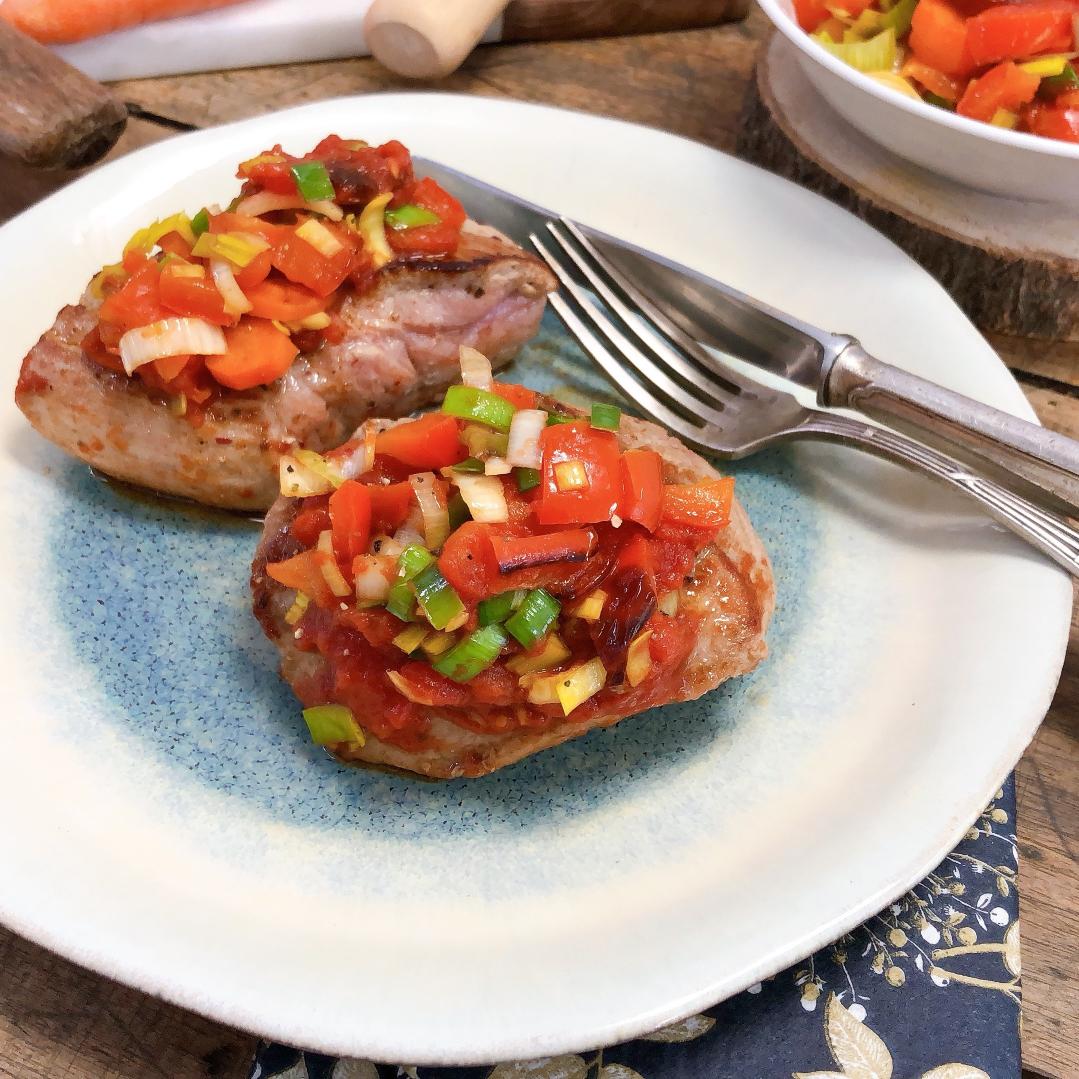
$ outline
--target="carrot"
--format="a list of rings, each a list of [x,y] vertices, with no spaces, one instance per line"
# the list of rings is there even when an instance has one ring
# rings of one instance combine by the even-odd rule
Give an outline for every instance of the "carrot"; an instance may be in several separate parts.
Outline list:
[[[281,332],[270,322],[260,319],[242,318],[238,325],[224,329],[228,350],[225,354],[206,357],[206,365],[213,377],[221,384],[235,390],[244,390],[270,383],[286,372],[299,351],[288,335]]]
[[[190,14],[225,6],[237,0],[5,0],[0,5],[0,17],[38,41],[47,44],[59,44],[76,42],[148,22]]]

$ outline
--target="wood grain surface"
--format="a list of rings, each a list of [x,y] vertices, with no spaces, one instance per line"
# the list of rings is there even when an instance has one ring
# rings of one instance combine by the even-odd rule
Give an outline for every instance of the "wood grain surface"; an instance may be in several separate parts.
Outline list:
[[[501,46],[482,49],[438,89],[552,103],[651,124],[732,152],[737,139],[742,100],[766,24],[756,12],[745,23],[704,30],[606,40]],[[253,1039],[87,973],[0,930],[0,1075],[17,1079],[133,1079],[141,1076],[243,1078]],[[1024,1005],[1023,1056],[1031,1077],[1079,1078],[1079,628],[1076,624],[1058,695],[1043,727],[1019,766]],[[410,87],[367,59],[130,82],[117,87],[120,96],[157,113],[200,125],[222,122],[320,98]],[[1079,437],[1079,349],[1033,345],[1020,339],[995,338],[991,341],[1020,380],[1046,424]],[[45,191],[24,173],[16,180],[0,169],[0,219]],[[170,133],[144,124],[131,124],[116,153]]]

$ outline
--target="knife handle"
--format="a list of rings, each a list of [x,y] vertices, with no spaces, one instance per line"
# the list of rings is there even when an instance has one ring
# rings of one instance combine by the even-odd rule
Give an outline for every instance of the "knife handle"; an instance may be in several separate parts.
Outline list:
[[[1071,514],[1079,516],[1079,441],[1013,416],[876,359],[853,341],[837,355],[828,373],[821,392],[822,403],[834,407],[849,407],[882,421],[916,429],[936,441],[942,441],[971,451],[1010,475],[1016,476],[1046,493],[1055,505],[1064,504]]]
[[[0,18],[0,71],[4,75],[0,88],[0,156],[13,158],[35,168],[78,168],[95,162],[111,148],[122,133],[127,119],[127,107],[106,89]]]

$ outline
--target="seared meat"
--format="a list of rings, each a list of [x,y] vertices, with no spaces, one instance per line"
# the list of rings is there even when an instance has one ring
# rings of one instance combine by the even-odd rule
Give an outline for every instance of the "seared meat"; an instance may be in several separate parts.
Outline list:
[[[543,728],[509,725],[506,733],[484,733],[461,726],[432,709],[430,733],[423,749],[414,751],[382,741],[368,733],[365,746],[348,748],[341,759],[407,770],[435,778],[473,777],[486,774],[538,751],[583,734],[594,727],[611,726],[627,716],[671,701],[696,699],[729,678],[752,671],[768,653],[764,635],[776,601],[770,561],[742,506],[735,500],[729,525],[718,533],[715,543],[703,549],[681,591],[678,617],[699,618],[700,624],[695,646],[673,677],[643,684],[612,706],[581,720],[572,716]],[[265,574],[266,563],[288,558],[300,548],[289,529],[302,501],[282,498],[271,508],[253,565],[252,582],[255,614],[281,654],[281,672],[306,706],[333,699],[327,664],[319,653],[299,649],[284,616],[295,595]],[[719,478],[710,464],[652,423],[623,417],[618,437],[623,449],[648,448],[658,451],[664,460],[664,481],[670,483],[691,483]]]
[[[455,259],[398,261],[383,268],[373,290],[345,298],[338,314],[350,329],[343,342],[297,358],[287,373],[271,385],[243,392],[231,391],[212,405],[201,428],[170,412],[163,398],[139,380],[108,371],[82,354],[81,341],[96,323],[96,302],[89,298],[65,309],[24,359],[15,394],[17,404],[40,434],[89,464],[122,480],[212,505],[243,510],[266,509],[277,495],[277,456],[296,446],[320,451],[338,445],[369,415],[401,416],[435,399],[457,378],[459,345],[476,347],[501,367],[536,333],[553,280],[544,265],[492,230],[467,222]]]

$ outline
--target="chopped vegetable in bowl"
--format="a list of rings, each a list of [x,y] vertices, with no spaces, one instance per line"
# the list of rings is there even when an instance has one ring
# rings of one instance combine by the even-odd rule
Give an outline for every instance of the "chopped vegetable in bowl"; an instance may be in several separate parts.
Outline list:
[[[1060,140],[1079,143],[1079,71],[1076,47],[1079,22],[1079,0],[1033,0],[1017,3],[997,3],[982,0],[794,0],[797,23],[831,54],[894,90],[970,119]]]

